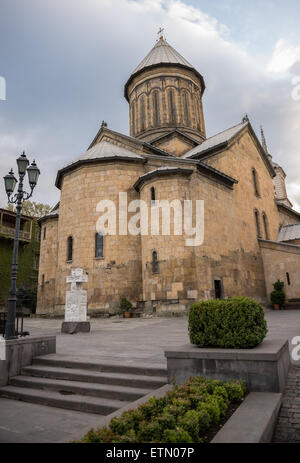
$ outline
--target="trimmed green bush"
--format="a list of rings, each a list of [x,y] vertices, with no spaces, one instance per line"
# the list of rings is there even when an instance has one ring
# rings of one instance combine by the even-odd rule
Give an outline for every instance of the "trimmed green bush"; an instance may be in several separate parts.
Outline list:
[[[212,300],[199,302],[192,305],[189,312],[189,330],[190,342],[198,347],[231,348],[241,349],[246,348],[252,348],[260,344],[267,334],[267,327],[264,315],[264,310],[262,306],[252,298],[239,297],[236,297],[224,300]]]
[[[120,302],[120,308],[121,312],[131,312],[133,305],[132,307],[132,303],[125,298],[122,298]]]
[[[273,284],[274,290],[271,294],[270,296],[272,304],[279,304],[280,306],[284,304],[286,297],[284,290],[283,292],[284,283],[279,280]]]
[[[243,401],[246,391],[245,383],[241,381],[233,381],[229,382],[210,380],[200,377],[193,377],[183,386],[176,386],[162,398],[157,399],[153,397],[136,409],[125,412],[118,418],[113,418],[108,426],[96,430],[92,429],[84,436],[82,442],[87,443],[137,443],[141,442],[152,443],[183,443],[202,442],[203,438],[211,427],[219,423],[221,418],[225,416],[230,403]]]

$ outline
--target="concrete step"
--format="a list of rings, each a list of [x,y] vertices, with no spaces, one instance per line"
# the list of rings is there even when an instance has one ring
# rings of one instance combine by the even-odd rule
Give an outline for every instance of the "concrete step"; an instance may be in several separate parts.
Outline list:
[[[100,362],[88,362],[81,359],[75,360],[77,359],[72,358],[54,355],[50,355],[37,357],[33,359],[33,366],[49,366],[56,367],[82,369],[91,371],[120,373],[151,376],[167,376],[167,369],[160,365],[146,364],[141,364],[129,365],[125,363],[107,362],[102,361]]]
[[[122,401],[133,401],[138,399],[151,392],[150,389],[135,388],[126,386],[122,386],[99,384],[95,384],[86,382],[62,380],[45,378],[40,378],[28,376],[16,376],[9,379],[9,385],[21,388],[21,387],[25,388],[42,390],[53,391],[63,394],[79,394],[83,396],[100,397]]]
[[[106,372],[88,371],[83,369],[56,367],[35,365],[31,365],[23,368],[21,372],[22,375],[38,377],[42,378],[63,379],[71,381],[79,381],[98,384],[119,385],[124,385],[136,388],[158,389],[159,388],[168,382],[167,376],[152,376],[121,373]]]
[[[65,395],[58,392],[18,387],[10,385],[0,388],[0,397],[18,400],[48,406],[85,412],[90,413],[94,413],[106,416],[107,415],[115,411],[129,403],[123,401],[104,398],[92,397],[74,394],[70,395]]]

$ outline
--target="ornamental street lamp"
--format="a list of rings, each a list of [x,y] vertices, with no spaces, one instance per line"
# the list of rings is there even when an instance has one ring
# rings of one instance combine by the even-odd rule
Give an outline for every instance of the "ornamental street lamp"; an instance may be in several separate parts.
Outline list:
[[[8,311],[5,332],[5,339],[8,340],[17,338],[15,331],[16,303],[16,285],[18,262],[19,235],[22,203],[30,198],[37,183],[40,172],[34,160],[29,167],[29,162],[24,151],[17,161],[19,180],[18,189],[17,193],[13,195],[14,190],[18,180],[15,177],[12,168],[10,171],[4,178],[5,187],[9,203],[16,203],[16,217],[12,264],[11,271],[11,280],[8,303]],[[30,193],[26,193],[23,189],[23,181],[27,170],[29,183],[31,191]]]

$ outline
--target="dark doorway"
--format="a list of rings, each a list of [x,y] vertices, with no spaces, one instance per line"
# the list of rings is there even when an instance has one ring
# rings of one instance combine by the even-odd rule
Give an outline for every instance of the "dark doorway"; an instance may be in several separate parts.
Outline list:
[[[214,280],[214,287],[215,295],[215,299],[222,299],[222,285],[221,280]]]

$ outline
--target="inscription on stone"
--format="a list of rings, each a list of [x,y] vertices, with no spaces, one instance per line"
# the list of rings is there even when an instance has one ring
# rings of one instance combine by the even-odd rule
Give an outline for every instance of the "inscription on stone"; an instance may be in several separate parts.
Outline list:
[[[71,290],[66,292],[65,317],[65,322],[83,322],[87,321],[87,291],[82,289],[82,284],[88,281],[88,275],[83,273],[83,269],[78,268],[76,269],[72,269],[72,274],[66,278],[66,282],[71,284]]]

